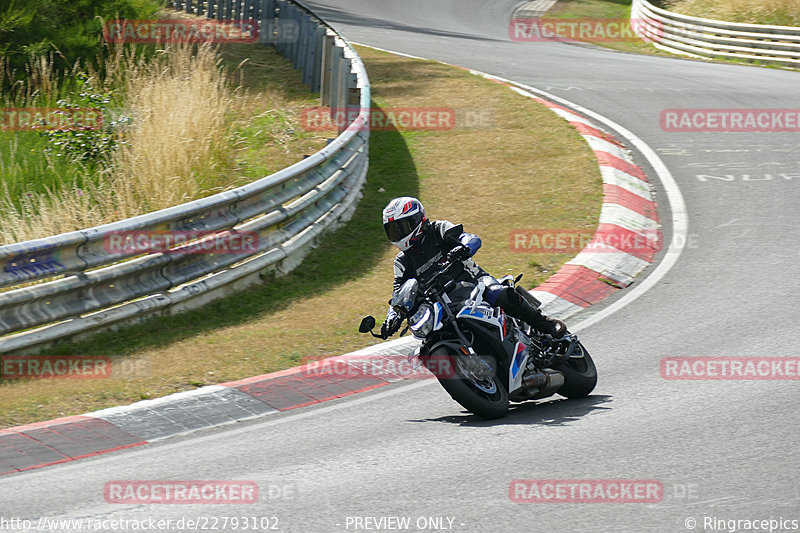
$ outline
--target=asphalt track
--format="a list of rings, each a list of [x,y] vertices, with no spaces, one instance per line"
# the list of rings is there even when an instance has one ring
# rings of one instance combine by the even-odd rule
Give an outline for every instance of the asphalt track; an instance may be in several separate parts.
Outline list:
[[[677,263],[657,284],[630,304],[580,332],[599,366],[600,382],[588,399],[520,405],[504,420],[488,423],[465,414],[433,380],[407,381],[383,389],[242,424],[0,479],[1,516],[122,519],[242,516],[278,516],[281,531],[318,532],[357,530],[355,517],[409,516],[413,532],[420,517],[450,517],[439,531],[578,531],[595,532],[688,531],[686,518],[697,519],[696,531],[731,530],[709,520],[800,519],[798,381],[670,381],[659,376],[659,360],[671,356],[799,356],[798,336],[800,169],[797,133],[667,133],[658,126],[664,108],[800,108],[799,73],[628,54],[561,43],[517,43],[507,40],[507,22],[517,2],[464,0],[334,0],[308,2],[353,41],[477,69],[551,92],[607,117],[636,134],[659,154],[681,188],[687,206],[689,239]],[[104,482],[131,479],[239,479],[259,482],[263,496],[259,505],[122,505],[103,502]],[[659,503],[513,503],[508,496],[509,484],[516,479],[659,479],[665,490]],[[657,190],[663,220],[671,220],[664,192]]]

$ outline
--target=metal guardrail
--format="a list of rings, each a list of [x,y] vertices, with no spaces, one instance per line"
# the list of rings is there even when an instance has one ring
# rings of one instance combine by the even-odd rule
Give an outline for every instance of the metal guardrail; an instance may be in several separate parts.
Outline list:
[[[0,299],[0,353],[18,352],[127,321],[137,320],[154,313],[172,313],[197,306],[257,282],[265,269],[285,273],[296,267],[325,230],[348,219],[355,208],[366,175],[368,160],[370,86],[364,65],[350,44],[312,12],[292,0],[234,0],[198,1],[184,0],[171,2],[172,7],[211,18],[258,21],[260,41],[275,48],[302,70],[304,82],[321,95],[321,105],[341,110],[349,107],[356,118],[325,148],[298,163],[244,186],[177,206],[98,227],[0,247]],[[245,253],[187,254],[173,253],[130,254],[116,253],[106,245],[107,235],[130,231],[221,232],[256,232],[258,247]],[[280,34],[287,27],[292,28],[292,39]],[[40,279],[44,283],[14,288]]]
[[[674,53],[703,58],[723,57],[757,61],[800,67],[800,28],[794,27],[735,23],[706,19],[680,14],[656,7],[646,0],[633,0],[631,15],[633,29],[640,37],[653,43],[656,47]]]

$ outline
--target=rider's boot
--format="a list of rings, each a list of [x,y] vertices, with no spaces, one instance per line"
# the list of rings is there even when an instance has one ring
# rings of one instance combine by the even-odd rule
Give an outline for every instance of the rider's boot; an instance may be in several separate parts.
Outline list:
[[[563,321],[547,317],[511,287],[507,287],[499,295],[496,302],[504,311],[513,317],[520,319],[528,324],[534,329],[543,333],[548,334],[555,338],[559,338],[567,333],[567,328]]]

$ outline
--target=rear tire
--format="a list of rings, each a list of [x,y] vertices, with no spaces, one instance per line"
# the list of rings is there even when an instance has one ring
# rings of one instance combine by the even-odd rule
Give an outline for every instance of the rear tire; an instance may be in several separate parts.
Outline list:
[[[494,392],[487,392],[465,375],[455,360],[454,356],[448,354],[448,350],[444,345],[434,349],[430,355],[423,357],[424,364],[437,378],[442,386],[453,399],[469,411],[484,419],[495,419],[504,417],[508,411],[509,400],[507,391],[495,373],[485,380],[485,388]]]
[[[565,381],[564,385],[558,390],[558,394],[567,398],[582,398],[588,396],[595,388],[597,381],[597,372],[596,367],[589,353],[579,341],[577,349],[583,351],[583,357],[579,358],[570,358],[563,364],[554,369],[564,374]]]

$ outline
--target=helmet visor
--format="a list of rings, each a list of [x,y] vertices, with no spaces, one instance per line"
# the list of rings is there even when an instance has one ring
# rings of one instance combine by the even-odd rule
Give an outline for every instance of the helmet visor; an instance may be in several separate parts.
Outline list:
[[[384,226],[385,231],[388,238],[391,242],[398,242],[409,236],[420,224],[424,217],[421,211],[413,215],[385,223]]]

